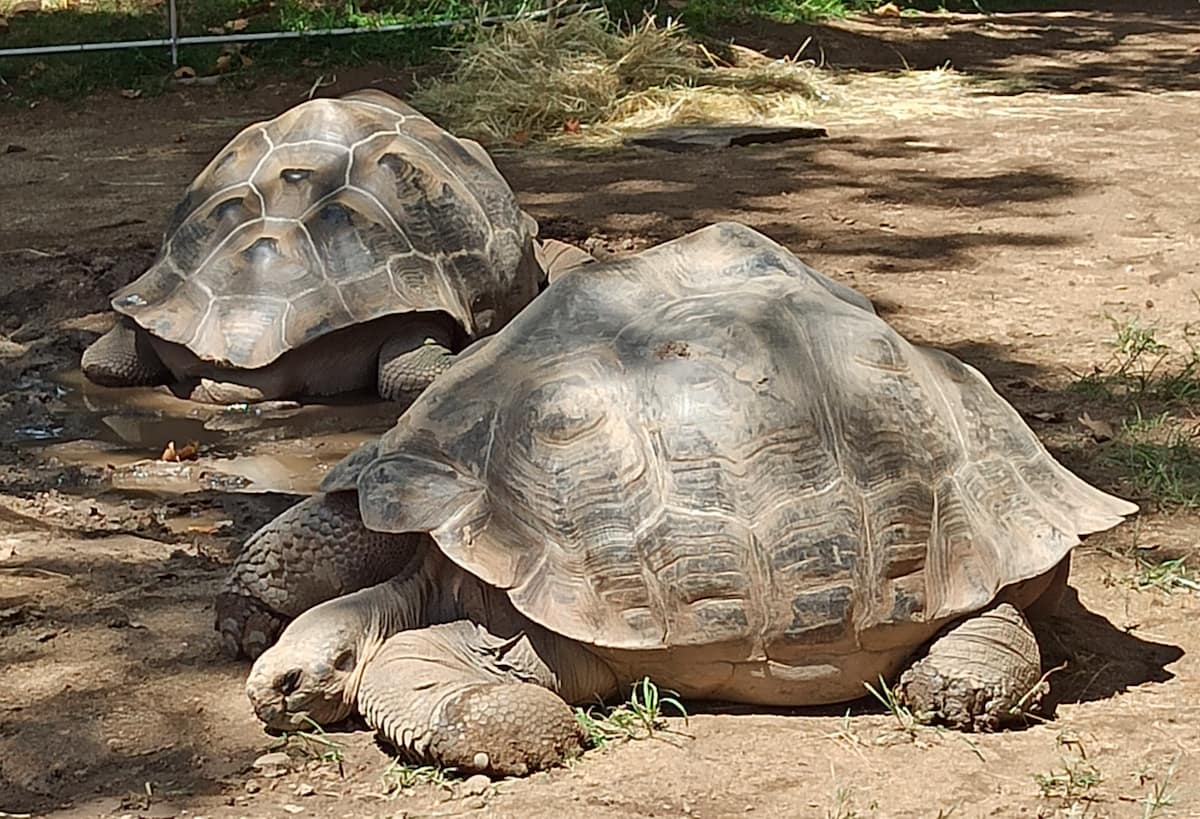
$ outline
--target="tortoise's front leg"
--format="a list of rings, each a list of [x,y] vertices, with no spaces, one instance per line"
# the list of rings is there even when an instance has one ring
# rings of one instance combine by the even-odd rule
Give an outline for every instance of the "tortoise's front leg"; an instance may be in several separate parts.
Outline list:
[[[129,319],[122,317],[115,326],[84,350],[81,360],[81,370],[88,380],[101,386],[114,387],[155,386],[167,383],[171,377],[171,373],[154,352],[148,334],[139,328]]]
[[[222,652],[234,659],[242,654],[254,659],[270,646],[290,619],[323,602],[385,581],[415,565],[420,545],[420,535],[379,533],[365,528],[360,517],[356,492],[317,494],[298,503],[263,526],[247,540],[216,599],[216,627],[221,635]]]
[[[1006,602],[959,622],[932,642],[926,655],[902,673],[897,688],[900,701],[909,707],[918,721],[943,723],[962,730],[993,730],[1007,722],[1014,721],[1037,705],[1047,686],[1041,679],[1041,657],[1035,637],[1025,617],[1017,607]]]
[[[367,722],[411,761],[436,764],[469,773],[482,772],[497,775],[524,775],[553,766],[583,752],[583,732],[566,701],[547,686],[555,686],[554,677],[520,639],[503,640],[470,621],[462,620],[397,634],[387,640],[363,672],[357,707]]]
[[[454,357],[451,347],[453,332],[449,321],[433,315],[412,314],[402,328],[385,342],[379,354],[377,392],[383,399],[409,404],[453,363]]]

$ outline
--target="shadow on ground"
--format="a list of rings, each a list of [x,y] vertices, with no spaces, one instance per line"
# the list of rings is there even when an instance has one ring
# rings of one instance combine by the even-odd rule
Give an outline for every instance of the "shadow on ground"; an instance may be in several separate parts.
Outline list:
[[[1195,48],[1200,27],[1194,3],[1183,0],[1153,0],[1147,3],[1114,1],[1055,3],[1050,11],[1045,6],[987,14],[926,15],[918,17],[857,17],[821,25],[784,24],[758,21],[721,34],[775,56],[792,55],[802,48],[801,56],[835,68],[869,71],[937,68],[948,65],[961,72],[1017,82],[1013,90],[1038,87],[1071,93],[1200,90],[1200,52]]]

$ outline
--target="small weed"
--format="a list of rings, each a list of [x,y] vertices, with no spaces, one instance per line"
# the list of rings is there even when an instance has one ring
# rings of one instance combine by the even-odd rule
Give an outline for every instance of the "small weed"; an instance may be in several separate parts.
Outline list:
[[[395,796],[420,785],[431,785],[437,787],[448,787],[447,778],[455,770],[426,765],[416,765],[406,764],[395,758],[381,776],[385,797]]]
[[[1135,491],[1166,506],[1200,509],[1200,431],[1165,414],[1146,418],[1139,413],[1134,420],[1123,425],[1117,437],[1106,445],[1100,457],[1102,462],[1120,469],[1126,476]]]
[[[1102,400],[1122,407],[1129,415],[1114,436],[1100,448],[1099,461],[1123,472],[1135,493],[1166,507],[1200,508],[1200,430],[1192,418],[1179,415],[1200,400],[1200,327],[1187,324],[1181,330],[1183,348],[1171,346],[1162,339],[1159,328],[1143,324],[1137,317],[1121,321],[1109,316],[1114,332],[1111,359],[1074,381],[1071,389],[1090,400]]]
[[[663,696],[658,687],[647,677],[633,684],[629,700],[611,709],[597,708],[584,709],[577,707],[575,711],[576,718],[586,732],[589,745],[596,748],[604,747],[613,742],[646,739],[667,730],[667,725],[663,712],[663,707],[670,707],[687,721],[687,711],[673,692],[667,692],[668,696]]]
[[[280,743],[274,746],[275,749],[285,748],[294,749],[305,758],[336,766],[340,776],[344,776],[344,753],[341,745],[329,737],[321,726],[316,722],[306,718],[312,729],[285,732]]]
[[[1056,740],[1057,745],[1065,751],[1060,756],[1062,768],[1035,775],[1034,779],[1040,790],[1042,798],[1060,800],[1064,806],[1074,806],[1092,799],[1091,791],[1103,781],[1100,771],[1089,761],[1085,750],[1080,740],[1068,734],[1060,734]]]
[[[1142,324],[1136,317],[1121,321],[1108,315],[1115,336],[1109,361],[1095,367],[1091,373],[1082,376],[1072,385],[1076,391],[1091,397],[1124,399],[1134,403],[1157,402],[1172,404],[1200,399],[1200,330],[1189,324],[1182,328],[1183,341],[1188,350],[1180,353],[1159,339],[1159,328]]]
[[[1200,591],[1200,582],[1195,571],[1188,566],[1185,557],[1175,558],[1159,562],[1155,562],[1136,555],[1137,568],[1133,581],[1134,587],[1140,590],[1157,589],[1169,594],[1177,590]]]
[[[900,730],[911,734],[915,732],[918,721],[909,707],[902,703],[894,689],[888,685],[881,675],[879,681],[880,688],[878,690],[869,683],[864,682],[864,686],[884,707],[895,719]]]
[[[1143,819],[1156,819],[1168,808],[1174,804],[1176,791],[1172,786],[1172,779],[1176,772],[1179,757],[1175,757],[1162,778],[1158,779],[1151,774],[1144,772],[1138,774],[1139,785],[1145,785],[1147,781],[1152,781],[1151,790],[1141,801],[1143,808]]]
[[[832,802],[825,812],[826,819],[859,819],[859,814],[853,805],[853,787],[838,784],[836,787]]]

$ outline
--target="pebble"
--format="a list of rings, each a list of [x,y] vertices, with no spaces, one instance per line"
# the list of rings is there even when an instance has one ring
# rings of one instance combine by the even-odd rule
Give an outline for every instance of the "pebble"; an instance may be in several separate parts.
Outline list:
[[[487,793],[490,788],[492,783],[490,778],[486,775],[482,774],[475,774],[466,779],[461,786],[461,791],[464,796],[481,796]]]
[[[257,781],[253,779],[250,779],[245,782],[244,787],[245,791],[252,794],[260,791],[261,787]]]

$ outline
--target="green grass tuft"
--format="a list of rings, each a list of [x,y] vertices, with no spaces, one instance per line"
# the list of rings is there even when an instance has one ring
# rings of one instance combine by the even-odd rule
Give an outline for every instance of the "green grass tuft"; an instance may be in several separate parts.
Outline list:
[[[673,692],[666,692],[666,697],[647,676],[633,685],[630,697],[626,702],[612,708],[596,707],[585,709],[577,707],[575,711],[576,718],[585,731],[588,743],[592,748],[602,748],[612,743],[651,738],[669,730],[663,710],[669,708],[687,720],[687,711]]]
[[[1158,327],[1145,325],[1136,317],[1121,321],[1109,317],[1115,332],[1109,359],[1073,382],[1070,389],[1088,401],[1105,402],[1127,413],[1113,439],[1102,444],[1096,460],[1122,473],[1132,491],[1165,507],[1200,508],[1200,427],[1190,410],[1200,398],[1200,347],[1196,327],[1189,324],[1180,329],[1181,344],[1169,344]]]
[[[421,785],[429,785],[437,787],[448,787],[448,780],[455,770],[429,765],[416,765],[404,763],[396,758],[382,774],[383,796],[394,797]]]

